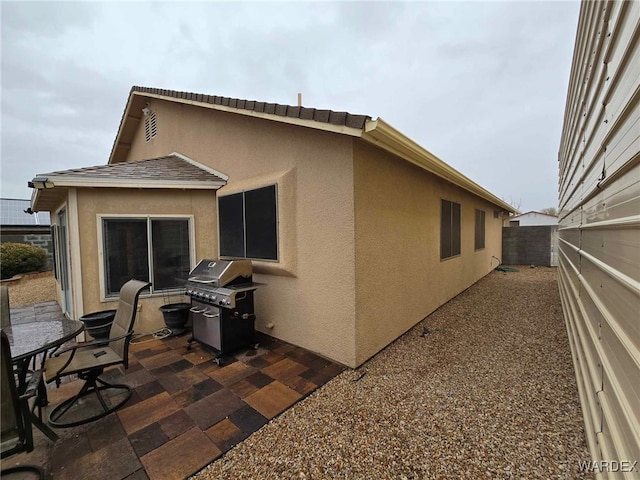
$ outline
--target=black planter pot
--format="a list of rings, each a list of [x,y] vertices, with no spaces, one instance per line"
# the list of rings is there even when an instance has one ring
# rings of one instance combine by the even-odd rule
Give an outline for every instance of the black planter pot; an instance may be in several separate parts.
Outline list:
[[[174,335],[182,334],[186,331],[185,325],[189,318],[189,311],[192,306],[188,303],[174,303],[161,306],[159,308],[163,315],[166,326],[171,330]]]
[[[90,336],[96,340],[104,340],[109,338],[110,329],[116,314],[116,310],[106,310],[88,314],[79,318],[85,325],[85,330]]]

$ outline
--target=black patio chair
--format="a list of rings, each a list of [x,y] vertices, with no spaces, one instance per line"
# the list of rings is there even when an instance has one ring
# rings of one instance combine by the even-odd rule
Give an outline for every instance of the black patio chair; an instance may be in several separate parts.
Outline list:
[[[128,348],[131,339],[139,295],[150,283],[131,279],[121,288],[119,302],[108,339],[74,344],[57,352],[54,356],[46,360],[44,376],[47,383],[55,381],[58,387],[63,376],[76,375],[85,382],[77,395],[66,400],[52,409],[49,415],[49,423],[55,427],[72,427],[88,423],[102,418],[123,406],[131,396],[130,386],[123,384],[111,384],[100,377],[106,368],[118,365],[128,368]],[[94,393],[101,407],[97,412],[86,412],[86,406],[78,400]],[[125,398],[117,398],[123,394]]]
[[[1,341],[1,402],[0,415],[1,419],[0,428],[0,458],[4,459],[13,454],[33,451],[33,437],[29,399],[36,396],[37,390],[42,378],[42,370],[33,372],[24,392],[20,394],[15,379],[11,357],[10,344],[5,331],[0,331]],[[29,472],[40,478],[44,478],[44,472],[39,466],[31,465],[21,465],[1,470],[0,477],[5,478],[12,474]]]

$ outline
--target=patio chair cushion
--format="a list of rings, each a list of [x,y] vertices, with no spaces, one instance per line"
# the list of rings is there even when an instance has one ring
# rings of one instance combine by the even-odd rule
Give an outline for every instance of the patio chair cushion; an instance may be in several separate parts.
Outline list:
[[[74,374],[92,369],[99,369],[123,363],[123,358],[116,353],[113,349],[108,346],[95,347],[97,348],[78,349],[75,354],[70,363],[63,369],[62,368],[68,360],[72,353],[71,351],[64,352],[60,356],[47,359],[44,372],[45,380],[48,384],[56,379],[56,377]]]

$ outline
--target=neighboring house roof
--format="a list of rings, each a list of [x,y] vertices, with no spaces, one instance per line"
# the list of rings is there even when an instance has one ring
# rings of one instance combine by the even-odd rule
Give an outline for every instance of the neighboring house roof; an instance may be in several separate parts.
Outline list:
[[[517,219],[516,218],[533,214],[538,215],[542,215],[550,217],[557,219],[558,217],[559,216],[536,211],[531,211],[523,213],[510,217],[509,220]]]
[[[50,226],[50,216],[48,212],[40,212],[32,214],[27,213],[31,205],[31,201],[27,199],[12,199],[2,198],[0,201],[0,224],[2,227],[15,226],[35,226],[46,227]]]
[[[225,174],[218,172],[187,157],[174,152],[170,155],[162,157],[122,163],[96,166],[39,174],[29,183],[30,187],[35,188],[30,205],[39,210],[46,209],[56,203],[61,196],[65,187],[108,187],[115,188],[212,189],[217,189],[225,185],[229,177]]]
[[[332,132],[356,137],[396,155],[492,203],[509,212],[515,212],[514,208],[465,176],[379,118],[373,121],[369,115],[356,115],[345,112],[293,106],[170,90],[133,86],[130,92],[109,159],[109,164],[117,164],[126,160],[130,148],[143,116],[141,111],[151,99],[156,99],[238,114]]]

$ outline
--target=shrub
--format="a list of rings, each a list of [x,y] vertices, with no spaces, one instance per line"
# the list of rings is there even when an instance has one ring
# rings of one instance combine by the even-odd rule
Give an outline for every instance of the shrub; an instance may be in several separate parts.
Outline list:
[[[46,265],[47,259],[47,253],[44,249],[25,244],[15,243],[0,243],[0,278],[5,279],[9,278],[21,273],[27,273],[40,270]]]

